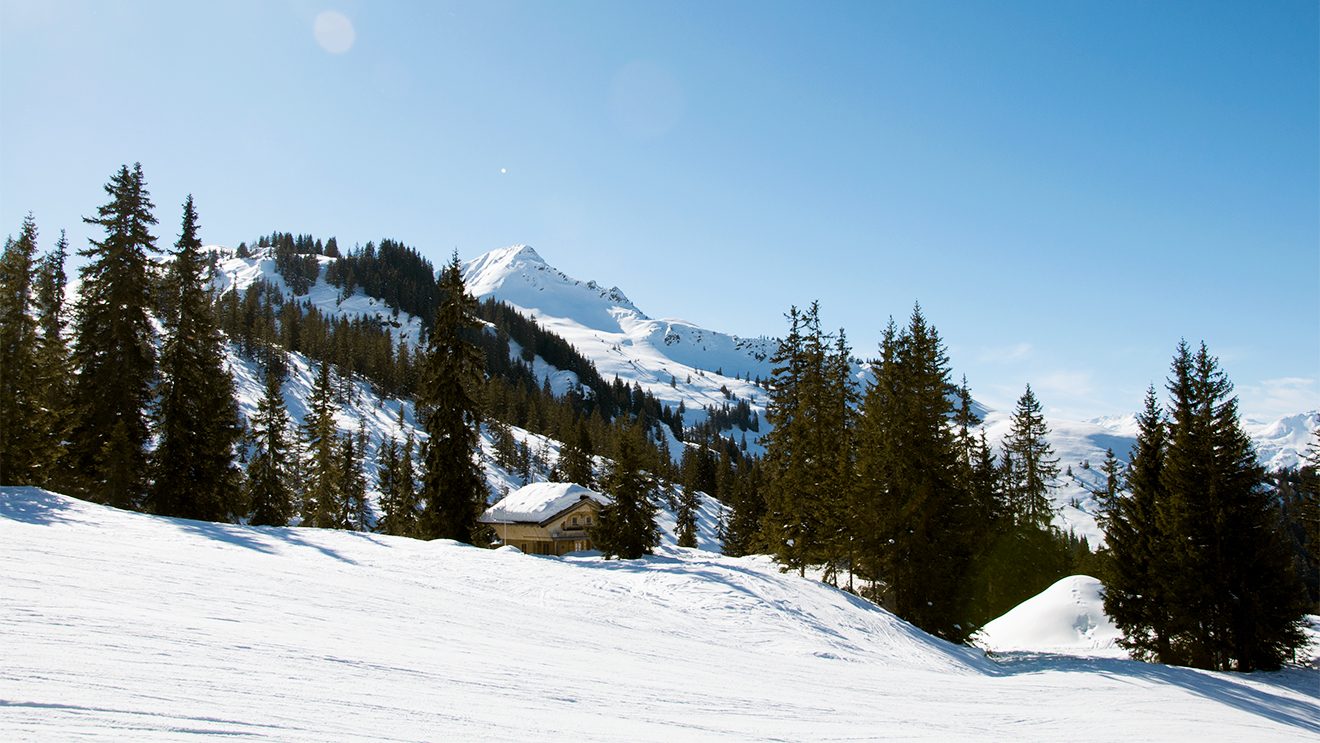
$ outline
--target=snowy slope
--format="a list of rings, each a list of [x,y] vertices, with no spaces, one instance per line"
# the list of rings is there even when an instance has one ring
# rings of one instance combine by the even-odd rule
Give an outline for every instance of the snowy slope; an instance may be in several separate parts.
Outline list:
[[[367,451],[364,460],[370,499],[374,510],[379,499],[376,483],[376,471],[382,446],[392,435],[400,445],[409,432],[419,444],[427,436],[418,426],[412,399],[381,399],[370,384],[357,377],[343,385],[345,392],[337,403],[336,425],[340,433],[356,433],[360,429],[367,434]],[[316,376],[316,367],[303,356],[297,353],[288,355],[288,373],[283,386],[284,401],[294,428],[300,427],[308,411],[308,402]],[[243,357],[232,343],[228,349],[228,362],[235,381],[240,414],[250,419],[255,416],[258,404],[264,392],[263,371],[259,363]],[[480,439],[482,461],[491,502],[526,484],[517,473],[508,472],[498,464],[491,431],[483,426]],[[514,441],[525,443],[534,456],[530,482],[544,481],[558,460],[560,442],[511,426]],[[701,549],[721,551],[722,543],[717,530],[727,508],[717,500],[704,495],[697,516],[697,544]],[[677,524],[673,509],[662,499],[657,517],[663,544],[677,544]],[[604,461],[597,457],[596,463],[598,470]]]
[[[514,246],[488,252],[464,265],[464,281],[469,291],[480,300],[490,296],[511,305],[538,321],[544,328],[564,338],[593,363],[606,381],[616,376],[629,383],[634,382],[673,409],[682,401],[687,411],[686,426],[705,419],[701,408],[732,402],[720,389],[725,386],[735,398],[746,400],[764,421],[765,391],[747,379],[769,378],[774,344],[770,338],[744,339],[699,327],[679,319],[654,320],[642,312],[617,288],[603,288],[595,283],[578,281],[553,268],[530,246]],[[757,433],[748,433],[749,445],[759,452]]]
[[[350,296],[344,296],[342,290],[325,281],[323,269],[337,259],[325,256],[316,256],[321,268],[321,273],[306,295],[294,297],[287,284],[275,269],[274,248],[252,248],[249,257],[238,257],[236,249],[215,245],[204,246],[203,252],[217,255],[216,269],[212,277],[212,287],[219,295],[236,288],[240,295],[251,285],[261,279],[276,286],[283,295],[299,302],[308,302],[324,315],[330,317],[344,316],[350,319],[361,317],[373,318],[391,332],[396,342],[401,337],[411,345],[417,344],[422,328],[421,320],[405,312],[399,311],[380,299],[368,296],[358,287]]]
[[[1007,651],[1022,650],[1126,658],[1126,652],[1115,644],[1122,634],[1103,611],[1103,589],[1100,581],[1092,577],[1079,575],[1062,578],[1041,593],[1027,600],[982,628],[975,639],[977,645],[993,651]]]
[[[515,552],[336,531],[209,524],[122,512],[30,488],[2,488],[0,503],[0,740],[192,740],[201,736],[280,741],[467,741],[511,739],[595,741],[786,740],[1312,740],[1320,739],[1315,671],[1247,675],[1217,674],[1113,660],[1022,656],[996,662],[925,635],[881,610],[819,583],[783,574],[762,562],[676,548],[644,561],[541,558]]]
[[[1093,548],[1103,543],[1103,533],[1096,520],[1098,504],[1092,492],[1103,487],[1104,476],[1099,469],[1105,458],[1105,449],[1112,448],[1119,462],[1126,463],[1136,439],[1136,424],[1133,416],[1091,421],[1074,421],[1052,418],[1047,421],[1051,431],[1049,440],[1059,461],[1060,475],[1052,495],[1057,511],[1054,525],[1087,538]],[[1012,411],[988,411],[983,418],[988,440],[999,451],[1011,428]]]

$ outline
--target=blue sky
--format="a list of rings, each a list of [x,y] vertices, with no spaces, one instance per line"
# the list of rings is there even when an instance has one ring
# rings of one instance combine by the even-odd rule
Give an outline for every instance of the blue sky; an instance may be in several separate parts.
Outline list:
[[[121,164],[141,161],[157,207],[162,246],[176,239],[182,198],[194,193],[206,241],[231,245],[277,229],[338,237],[342,245],[393,236],[442,261],[453,249],[466,259],[498,246],[527,242],[569,275],[621,287],[643,310],[745,335],[779,334],[787,306],[820,299],[827,325],[846,328],[859,356],[873,355],[881,326],[919,301],[948,343],[954,371],[990,406],[1009,407],[1028,381],[1053,412],[1079,418],[1135,411],[1148,383],[1162,384],[1177,339],[1205,340],[1236,383],[1247,414],[1273,416],[1320,407],[1320,25],[1315,2],[652,2],[26,2],[0,1],[0,232],[13,233],[32,210],[47,245],[63,227],[80,247],[108,176]]]

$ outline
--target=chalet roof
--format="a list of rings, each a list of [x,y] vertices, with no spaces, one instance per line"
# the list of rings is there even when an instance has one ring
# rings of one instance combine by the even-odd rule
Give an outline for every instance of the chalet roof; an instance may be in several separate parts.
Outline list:
[[[482,523],[528,523],[543,524],[578,505],[583,500],[592,500],[601,505],[607,505],[612,501],[606,496],[574,483],[561,483],[543,482],[529,484],[512,492],[495,504],[486,509],[479,519]]]

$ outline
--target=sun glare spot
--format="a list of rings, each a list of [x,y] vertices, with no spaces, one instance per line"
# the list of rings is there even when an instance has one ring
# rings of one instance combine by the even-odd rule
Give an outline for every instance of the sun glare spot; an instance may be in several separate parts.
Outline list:
[[[319,13],[314,20],[313,29],[314,36],[319,46],[327,52],[334,54],[341,54],[348,51],[354,44],[356,36],[353,25],[348,17],[338,11],[328,10]]]

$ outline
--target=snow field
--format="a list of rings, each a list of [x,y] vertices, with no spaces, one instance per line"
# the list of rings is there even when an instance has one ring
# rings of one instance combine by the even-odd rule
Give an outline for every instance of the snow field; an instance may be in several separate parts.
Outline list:
[[[459,545],[326,530],[234,526],[155,517],[119,511],[31,488],[2,488],[0,503],[0,740],[177,740],[205,735],[281,741],[406,740],[824,740],[896,738],[919,740],[1320,740],[1320,709],[1313,670],[1251,675],[1214,674],[1107,659],[1027,655],[994,662],[973,650],[946,644],[839,590],[779,572],[762,558],[728,558],[698,550],[665,549],[645,561],[603,561],[595,557],[546,558]]]

